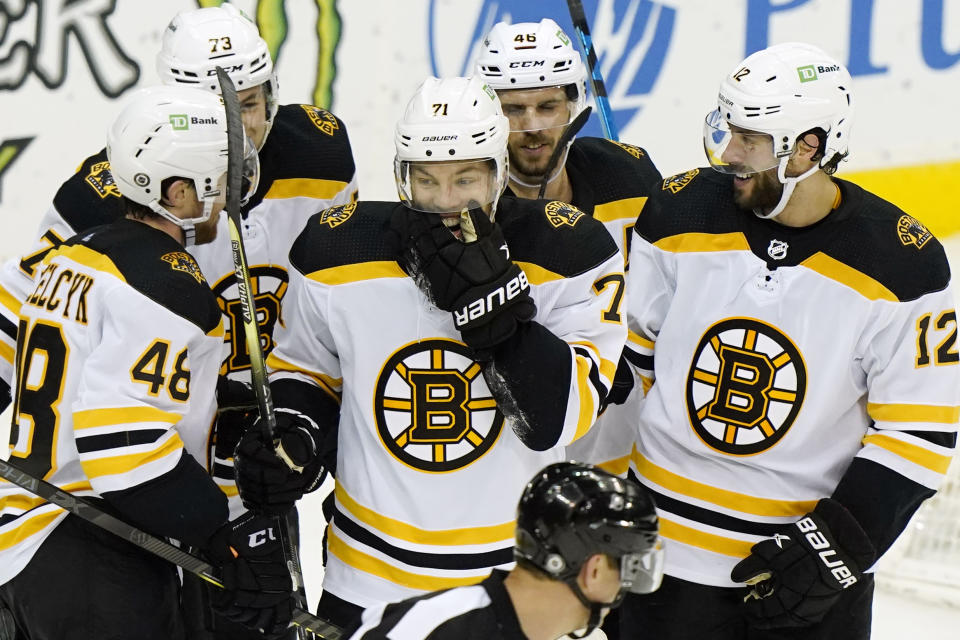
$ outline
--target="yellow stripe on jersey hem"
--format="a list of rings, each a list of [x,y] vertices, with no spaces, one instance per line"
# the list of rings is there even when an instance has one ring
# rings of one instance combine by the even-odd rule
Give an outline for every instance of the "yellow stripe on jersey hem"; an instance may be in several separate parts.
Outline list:
[[[18,300],[11,292],[4,287],[0,286],[0,304],[11,312],[14,316],[18,316],[23,301]]]
[[[654,349],[655,345],[654,341],[644,337],[628,329],[628,340],[633,343],[650,350]]]
[[[960,418],[960,407],[951,406],[868,403],[867,408],[868,415],[875,421],[918,423],[917,422],[949,424],[956,424]]]
[[[419,544],[443,546],[477,545],[499,543],[512,544],[515,536],[515,521],[494,525],[466,528],[439,530],[426,530],[378,513],[367,507],[361,505],[352,498],[338,481],[335,486],[335,495],[338,502],[358,520],[394,538]]]
[[[873,434],[864,437],[862,441],[864,445],[875,445],[915,464],[940,474],[946,474],[953,456],[942,455],[893,437],[881,434]]]
[[[47,527],[62,513],[63,509],[59,507],[31,516],[25,514],[30,510],[41,506],[48,501],[42,498],[20,494],[14,494],[0,501],[0,510],[7,507],[15,507],[24,511],[25,519],[14,528],[7,532],[0,535],[0,551],[7,549],[18,544]],[[70,493],[91,492],[92,488],[89,482],[84,481],[65,485],[60,488]]]
[[[798,501],[777,500],[752,496],[712,486],[689,479],[658,466],[645,458],[634,447],[632,458],[638,473],[643,477],[660,486],[673,492],[747,514],[772,517],[790,517],[803,515],[813,510],[818,500]]]
[[[627,219],[635,220],[641,213],[648,199],[646,196],[642,197],[627,198],[606,203],[595,205],[593,217],[602,222],[608,222],[616,220]]]
[[[129,407],[87,410],[75,412],[73,416],[73,425],[75,430],[79,430],[97,427],[141,423],[152,423],[156,422],[174,425],[181,420],[181,416],[176,413],[164,411],[154,407],[140,406],[138,407]]]
[[[380,559],[358,550],[351,548],[330,529],[328,536],[328,551],[346,564],[354,568],[394,583],[410,588],[425,591],[433,591],[476,584],[485,579],[489,574],[471,577],[453,578],[447,578],[417,574],[395,567]]]
[[[743,558],[749,555],[753,543],[705,532],[659,517],[659,532],[664,538],[717,553],[738,558]]]
[[[62,515],[62,509],[58,508],[57,509],[39,514],[29,517],[15,528],[7,532],[0,535],[0,551],[5,550],[16,545],[34,535],[49,526],[56,519]]]
[[[14,363],[15,355],[15,348],[7,343],[0,341],[0,358],[12,364]]]
[[[577,383],[579,400],[579,413],[577,427],[573,439],[575,441],[587,433],[593,424],[596,417],[596,409],[593,398],[593,387],[589,379],[590,372],[593,361],[581,355],[575,355]]]
[[[272,352],[267,356],[265,363],[270,371],[281,371],[301,374],[310,378],[324,391],[330,396],[340,405],[341,400],[341,395],[335,388],[342,386],[342,379],[337,379],[327,375],[317,372],[309,371],[301,368],[280,358]]]
[[[82,245],[76,244],[74,245],[62,245],[51,252],[45,260],[46,263],[55,256],[60,255],[79,264],[100,272],[109,274],[115,277],[121,281],[126,283],[126,279],[113,262],[107,256]]]
[[[275,179],[270,188],[264,196],[264,199],[282,199],[298,197],[305,197],[324,200],[330,200],[347,187],[347,182],[332,180],[304,178]]]
[[[624,456],[603,462],[597,463],[598,466],[606,471],[615,475],[624,475],[629,469],[630,455],[628,454]]]
[[[823,276],[846,286],[856,291],[864,297],[870,300],[884,300],[897,302],[898,298],[888,289],[878,281],[856,269],[837,260],[821,252],[817,252],[799,264]]]
[[[686,233],[665,237],[655,242],[654,246],[665,251],[674,253],[697,252],[742,251],[749,251],[750,247],[743,233],[738,232],[720,234],[700,233]]]
[[[531,285],[540,285],[552,281],[562,280],[563,276],[530,262],[514,261],[522,269]]]
[[[372,261],[355,264],[343,265],[315,271],[307,275],[308,279],[327,285],[337,285],[384,278],[407,278],[406,274],[396,261]]]
[[[148,452],[106,457],[86,460],[81,460],[81,465],[86,476],[91,479],[108,475],[113,475],[127,473],[147,464],[160,460],[183,449],[183,444],[178,434],[174,433],[174,435],[168,438],[160,447]]]

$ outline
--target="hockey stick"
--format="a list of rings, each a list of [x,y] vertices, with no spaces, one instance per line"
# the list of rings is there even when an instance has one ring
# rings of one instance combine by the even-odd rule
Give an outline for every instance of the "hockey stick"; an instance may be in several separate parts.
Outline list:
[[[223,584],[216,568],[203,560],[176,547],[115,517],[80,497],[71,494],[50,483],[36,477],[0,458],[0,477],[59,507],[97,526],[110,532],[142,549],[170,562],[222,589]],[[292,620],[293,624],[326,640],[341,640],[343,633],[342,629],[311,614],[301,608],[294,608]]]
[[[273,443],[273,434],[276,428],[276,420],[260,341],[259,328],[256,318],[256,310],[241,229],[241,214],[240,195],[242,183],[243,161],[245,135],[241,120],[239,100],[232,81],[224,69],[218,66],[216,70],[226,113],[228,140],[227,203],[228,227],[231,239],[232,253],[239,296],[241,303],[242,321],[251,367],[251,380],[257,399],[265,443]],[[293,583],[295,603],[304,610],[307,606],[298,546],[293,542],[290,532],[295,525],[290,514],[284,518],[278,518],[285,559]],[[285,455],[280,455],[291,468],[296,468]],[[302,626],[298,631],[299,640],[305,640]]]
[[[618,141],[618,133],[608,99],[603,79],[587,21],[581,0],[567,0],[569,13],[582,50],[586,56],[589,69],[591,73],[590,80],[591,88],[594,94],[603,130],[606,138],[614,141]]]
[[[591,107],[587,106],[568,124],[560,136],[552,153],[548,161],[544,177],[541,183],[537,198],[541,200],[544,196],[554,170],[561,156],[566,149],[571,139],[580,131],[587,121],[591,112]]]

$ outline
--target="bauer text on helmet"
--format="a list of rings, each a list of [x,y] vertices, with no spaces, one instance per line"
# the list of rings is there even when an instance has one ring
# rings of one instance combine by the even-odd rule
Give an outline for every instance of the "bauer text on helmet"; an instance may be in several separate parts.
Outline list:
[[[220,88],[216,73],[216,66],[224,67],[237,89],[242,109],[242,117],[247,135],[262,149],[278,108],[277,82],[268,47],[251,20],[230,3],[221,6],[182,11],[175,16],[164,31],[161,48],[156,61],[158,74],[164,84],[193,86],[219,94]]]
[[[430,77],[424,81],[413,96],[396,128],[395,139],[396,146],[395,175],[399,196],[406,205],[420,211],[450,215],[448,226],[456,224],[456,219],[464,208],[480,206],[492,216],[498,199],[506,184],[507,162],[506,145],[508,125],[494,91],[476,77],[439,79]]]
[[[853,109],[850,75],[844,67],[818,48],[802,43],[785,43],[754,53],[733,69],[721,82],[717,107],[706,116],[703,135],[704,148],[711,166],[718,171],[737,175],[737,187],[745,187],[746,183],[767,171],[781,193],[771,205],[767,206],[769,197],[744,200],[764,200],[751,207],[761,217],[773,217],[783,210],[797,183],[819,169],[831,175],[841,160],[847,157]],[[815,149],[815,166],[797,175],[791,175],[788,166],[798,144]]]

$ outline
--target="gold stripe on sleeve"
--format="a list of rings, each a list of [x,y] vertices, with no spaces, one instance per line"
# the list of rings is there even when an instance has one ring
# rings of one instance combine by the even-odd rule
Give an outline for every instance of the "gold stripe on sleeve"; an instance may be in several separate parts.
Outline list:
[[[940,474],[946,474],[953,456],[942,455],[893,437],[882,434],[872,434],[864,437],[862,441],[864,445],[875,445],[911,462]]]
[[[264,199],[282,199],[298,197],[304,197],[325,200],[330,200],[347,187],[347,183],[342,181],[304,178],[276,179],[265,195]]]
[[[960,407],[953,406],[868,403],[867,408],[868,415],[875,421],[900,422],[921,422],[947,424],[956,424],[960,418]]]

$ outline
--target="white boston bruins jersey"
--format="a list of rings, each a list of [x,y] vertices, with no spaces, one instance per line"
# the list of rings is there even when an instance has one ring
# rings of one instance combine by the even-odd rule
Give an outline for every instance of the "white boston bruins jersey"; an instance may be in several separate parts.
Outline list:
[[[513,562],[515,507],[525,484],[543,465],[563,459],[563,446],[586,433],[594,422],[600,399],[608,388],[626,335],[620,307],[623,261],[614,244],[598,223],[566,204],[502,198],[496,213],[511,255],[529,279],[537,313],[504,360],[494,358],[493,372],[485,373],[455,329],[451,313],[435,308],[398,261],[399,250],[389,242],[391,214],[404,207],[395,203],[366,202],[328,210],[312,218],[291,251],[291,280],[282,322],[276,330],[277,346],[268,359],[275,402],[308,413],[320,403],[334,406],[333,416],[312,412],[317,423],[331,429],[340,402],[335,513],[329,531],[324,590],[364,607],[428,591],[478,582],[494,568]]]
[[[939,486],[954,452],[960,397],[955,308],[947,262],[941,245],[919,221],[854,185],[837,179],[838,205],[823,221],[807,228],[788,228],[734,207],[731,178],[704,168],[666,179],[638,221],[628,282],[630,332],[652,345],[655,382],[643,404],[631,466],[657,503],[669,575],[703,584],[731,587],[730,570],[757,543],[813,509],[818,500],[838,494],[882,552],[921,500],[902,511],[887,484],[907,487],[922,499]],[[629,343],[639,356],[650,356],[645,344]]]
[[[652,189],[658,187],[661,177],[646,151],[639,146],[593,137],[578,137],[570,147],[565,166],[573,191],[572,204],[601,222],[617,245],[628,264],[629,247],[635,222],[643,210]],[[598,464],[614,474],[626,474],[638,416],[639,406],[650,381],[648,374],[631,368],[630,372],[635,378],[633,388],[625,403],[608,405],[590,432],[570,445],[567,451],[568,459]]]
[[[216,408],[214,390],[224,346],[222,317],[196,262],[168,235],[137,221],[121,220],[63,244],[37,265],[35,288],[26,298],[21,310],[18,379],[9,462],[76,495],[94,497],[139,486],[172,471],[186,454],[205,466],[209,433]],[[0,584],[10,580],[27,564],[42,542],[65,516],[67,512],[6,481],[0,481]],[[224,499],[203,475],[213,493]]]
[[[264,148],[260,150],[261,178],[256,192],[245,206],[242,230],[264,349],[269,352],[273,345],[271,336],[287,286],[288,254],[291,245],[310,215],[327,207],[354,201],[358,192],[350,144],[344,124],[329,112],[311,105],[281,105]],[[0,378],[8,382],[12,376],[17,316],[21,303],[32,289],[36,266],[48,251],[76,233],[123,217],[120,195],[110,171],[104,150],[84,161],[76,173],[62,185],[42,221],[32,248],[20,258],[8,261],[0,271]],[[226,319],[225,338],[230,348],[220,373],[248,381],[250,362],[240,320],[241,313],[226,215],[219,220],[216,241],[188,248],[200,265]],[[232,458],[217,458],[216,479],[230,497],[238,495],[232,479]],[[235,514],[240,508],[239,499],[231,502]]]

